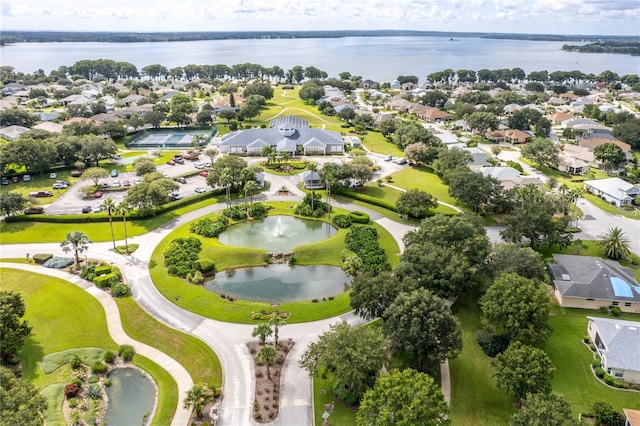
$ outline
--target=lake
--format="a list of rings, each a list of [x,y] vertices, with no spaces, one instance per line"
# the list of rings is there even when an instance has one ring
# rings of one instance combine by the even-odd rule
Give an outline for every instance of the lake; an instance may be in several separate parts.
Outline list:
[[[416,75],[423,82],[427,74],[445,69],[480,69],[521,68],[527,73],[540,70],[557,71],[579,70],[585,73],[597,74],[605,70],[611,70],[621,75],[640,73],[640,57],[625,55],[570,52],[561,50],[562,42],[490,39],[465,37],[451,39],[446,37],[391,36],[387,37],[365,37],[286,39],[255,39],[144,43],[22,43],[0,47],[1,64],[13,66],[17,71],[32,73],[40,68],[47,73],[63,65],[69,66],[82,59],[110,59],[132,63],[140,70],[146,65],[161,64],[169,68],[191,64],[201,65],[254,63],[269,67],[277,65],[286,70],[296,65],[317,67],[333,77],[344,71],[376,81],[391,81],[400,75]]]

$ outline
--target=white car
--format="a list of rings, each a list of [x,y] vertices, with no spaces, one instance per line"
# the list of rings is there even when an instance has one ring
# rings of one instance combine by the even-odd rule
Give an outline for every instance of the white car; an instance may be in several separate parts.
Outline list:
[[[115,187],[120,187],[121,185],[120,181],[118,180],[114,180],[112,183],[112,187],[117,188]]]
[[[202,163],[195,163],[194,166],[197,169],[204,169],[206,166]]]
[[[99,203],[98,205],[93,206],[92,211],[95,213],[100,213],[102,211],[102,207]]]
[[[179,200],[183,198],[183,196],[177,192],[172,192],[174,193],[169,194],[169,198],[174,201]]]
[[[202,193],[206,192],[206,188],[204,187],[196,187],[195,190],[196,193]]]

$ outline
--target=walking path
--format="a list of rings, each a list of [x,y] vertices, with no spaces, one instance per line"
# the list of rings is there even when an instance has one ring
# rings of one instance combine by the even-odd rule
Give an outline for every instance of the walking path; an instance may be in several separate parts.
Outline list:
[[[111,337],[118,345],[133,345],[137,353],[151,360],[167,371],[177,382],[179,396],[184,397],[193,384],[192,378],[184,367],[175,360],[155,348],[133,339],[126,334],[123,328],[118,307],[110,295],[96,287],[90,282],[79,277],[60,270],[34,265],[15,263],[6,263],[2,262],[1,267],[18,269],[46,275],[62,279],[81,287],[98,300],[104,308],[108,330]],[[179,403],[171,425],[187,425],[192,410],[184,408],[183,404]]]
[[[88,257],[100,259],[117,265],[131,288],[135,301],[146,311],[157,319],[175,328],[198,337],[210,346],[220,358],[223,374],[223,396],[219,409],[218,425],[240,425],[255,424],[251,417],[254,385],[251,359],[245,344],[251,339],[252,325],[227,323],[202,317],[177,306],[160,294],[149,276],[148,265],[155,247],[174,229],[192,220],[225,208],[222,202],[183,215],[142,236],[129,239],[141,244],[134,254],[126,256],[112,252],[112,242],[93,243],[88,251]],[[313,424],[311,380],[297,362],[307,346],[334,323],[345,320],[352,324],[362,323],[362,319],[352,313],[329,319],[307,323],[287,325],[281,332],[281,337],[293,339],[296,343],[283,368],[280,414],[272,425],[300,426]],[[160,352],[136,341],[135,346],[139,353],[149,357],[169,371],[179,384],[179,395],[178,408],[172,424],[185,426],[188,422],[188,411],[184,409],[181,403],[192,385],[192,381],[187,372],[173,360]],[[270,175],[271,191],[253,198],[274,201],[299,201],[304,194],[297,188],[300,176],[288,177]],[[373,211],[358,206],[333,201],[334,205],[350,210],[362,210],[369,214],[371,219],[389,231],[402,251],[404,246],[402,239],[405,233],[415,228],[391,220]],[[26,254],[43,252],[64,256],[58,243],[41,244],[1,245],[0,258],[24,258]],[[134,342],[122,330],[116,305],[107,294],[96,289],[91,291],[105,307],[110,325],[109,329],[116,342]],[[7,267],[14,267],[59,276],[76,284],[79,278],[60,272],[32,265],[16,264],[3,264]],[[442,364],[442,382],[446,400],[450,400],[448,364]],[[277,196],[275,190],[285,185],[289,191],[290,196]]]

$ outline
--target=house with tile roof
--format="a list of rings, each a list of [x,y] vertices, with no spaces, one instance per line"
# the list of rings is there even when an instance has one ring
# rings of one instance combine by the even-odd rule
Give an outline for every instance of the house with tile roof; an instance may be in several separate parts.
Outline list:
[[[558,170],[559,170],[572,175],[583,175],[589,172],[591,165],[594,161],[594,155],[592,151],[586,148],[577,145],[569,144],[561,144],[561,150],[558,156],[559,160],[558,165]]]
[[[616,380],[622,380],[628,383],[640,383],[640,322],[629,321],[617,319],[593,317],[587,317],[589,321],[587,331],[600,356],[603,369]]]
[[[625,426],[640,426],[640,410],[636,410],[632,409],[624,408],[623,411],[625,415]]]
[[[571,308],[598,309],[602,307],[615,306],[619,307],[621,311],[628,312],[640,313],[640,285],[634,277],[633,271],[629,268],[622,267],[618,262],[597,257],[557,254],[553,254],[554,262],[548,263],[547,269],[552,281],[555,296],[561,306]]]

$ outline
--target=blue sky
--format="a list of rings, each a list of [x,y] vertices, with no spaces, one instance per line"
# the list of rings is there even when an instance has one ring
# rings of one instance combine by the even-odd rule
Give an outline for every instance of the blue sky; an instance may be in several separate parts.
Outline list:
[[[640,0],[372,0],[364,1],[342,0],[73,0],[0,0],[0,25],[3,29],[99,31],[199,31],[384,29],[485,32],[575,34],[640,35]]]

